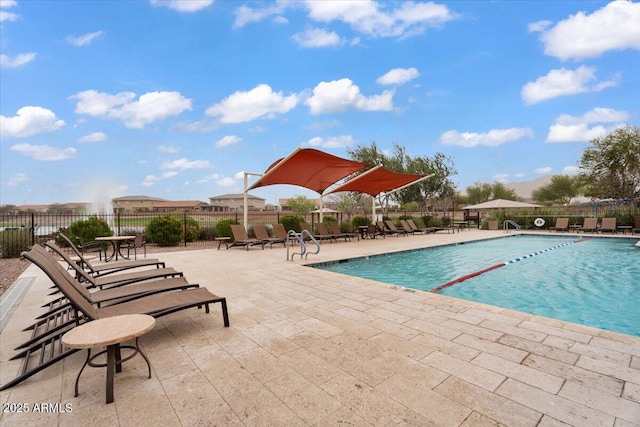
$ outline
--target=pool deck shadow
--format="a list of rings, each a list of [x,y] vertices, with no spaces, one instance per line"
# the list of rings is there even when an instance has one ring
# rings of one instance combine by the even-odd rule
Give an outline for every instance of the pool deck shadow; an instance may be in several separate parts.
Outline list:
[[[212,249],[153,254],[184,274],[191,281],[227,298],[231,327],[224,329],[219,304],[208,314],[195,308],[158,319],[155,329],[140,339],[152,365],[152,378],[148,380],[145,361],[138,356],[124,363],[122,372],[115,376],[115,403],[105,404],[105,370],[87,367],[81,378],[79,397],[73,397],[74,380],[85,359],[81,351],[0,394],[0,424],[33,426],[72,425],[112,426],[147,425],[180,426],[205,425],[271,426],[392,425],[437,426],[640,426],[640,338],[443,296],[309,268],[305,264],[506,235],[501,232],[469,230],[458,233],[414,236],[322,244],[320,253],[304,261],[286,261],[286,248]],[[20,364],[9,360],[15,354],[14,347],[30,336],[21,330],[42,312],[51,283],[37,267],[31,265],[20,278],[34,278],[0,335],[0,383],[14,379]]]

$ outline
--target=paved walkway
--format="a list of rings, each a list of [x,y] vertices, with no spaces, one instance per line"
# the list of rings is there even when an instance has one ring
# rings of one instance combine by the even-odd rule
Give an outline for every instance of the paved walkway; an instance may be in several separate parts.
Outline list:
[[[79,397],[73,398],[73,383],[85,356],[79,352],[1,394],[1,425],[182,426],[289,426],[402,425],[425,426],[640,426],[640,338],[633,337],[437,295],[409,290],[305,267],[301,261],[285,262],[286,248],[207,250],[154,254],[184,273],[188,279],[228,298],[231,328],[223,328],[219,305],[207,316],[202,310],[192,309],[160,318],[155,329],[141,339],[154,371],[148,380],[145,363],[139,356],[125,363],[123,372],[116,376],[114,404],[105,405],[105,375],[103,369],[87,369],[81,379]],[[319,255],[308,257],[313,262],[503,235],[499,232],[467,231],[460,233],[416,236],[324,244]],[[28,333],[21,331],[42,309],[51,282],[33,265],[21,276],[36,278],[0,337],[0,383],[14,378],[19,364],[8,361],[16,344],[25,341]],[[30,413],[4,412],[19,404]]]

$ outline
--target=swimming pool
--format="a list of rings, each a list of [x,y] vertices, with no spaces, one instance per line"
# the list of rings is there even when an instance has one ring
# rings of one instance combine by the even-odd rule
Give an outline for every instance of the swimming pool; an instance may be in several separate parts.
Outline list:
[[[354,259],[314,266],[331,271],[419,290],[429,291],[483,269],[530,254],[536,254],[473,277],[439,290],[441,294],[628,334],[640,336],[640,249],[634,246],[637,240],[604,238],[581,239],[576,237],[518,235],[502,238]]]

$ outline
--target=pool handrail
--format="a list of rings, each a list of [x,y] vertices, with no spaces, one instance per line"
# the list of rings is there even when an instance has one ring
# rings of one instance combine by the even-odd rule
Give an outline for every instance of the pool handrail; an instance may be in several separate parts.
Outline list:
[[[512,225],[516,231],[521,229],[521,226],[519,224],[512,220],[511,220],[508,219],[503,222],[503,229],[505,233],[506,233],[510,232],[509,227],[509,225]]]

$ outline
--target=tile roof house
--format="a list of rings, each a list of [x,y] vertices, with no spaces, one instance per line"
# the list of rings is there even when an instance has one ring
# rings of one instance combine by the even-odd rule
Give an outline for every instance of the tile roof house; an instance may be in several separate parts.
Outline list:
[[[239,193],[237,194],[226,194],[210,197],[209,200],[211,205],[222,205],[227,207],[231,211],[243,211],[244,203],[244,193]],[[265,199],[247,194],[247,202],[248,210],[265,210]]]
[[[145,212],[154,210],[154,206],[159,203],[166,202],[168,201],[165,199],[140,195],[134,196],[127,196],[115,198],[112,199],[112,204],[114,212],[124,213]]]
[[[211,206],[204,202],[195,200],[188,200],[186,201],[169,201],[159,202],[155,203],[153,207],[153,211],[160,212],[190,211],[211,211]]]

